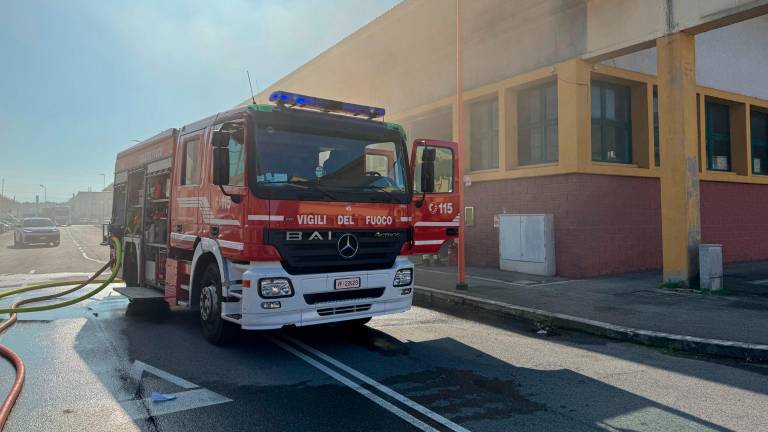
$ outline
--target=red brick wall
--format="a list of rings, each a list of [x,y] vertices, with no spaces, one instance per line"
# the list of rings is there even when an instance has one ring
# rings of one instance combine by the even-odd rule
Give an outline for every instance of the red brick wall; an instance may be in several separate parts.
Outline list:
[[[475,226],[466,228],[467,242],[466,251],[469,265],[498,268],[498,229],[493,228],[493,215],[500,213],[554,213],[557,274],[569,277],[583,277],[661,268],[661,231],[659,185],[658,179],[649,178],[580,174],[551,176],[475,183],[466,190],[466,206],[475,206]]]
[[[718,243],[723,245],[724,260],[729,262],[740,261],[763,260],[768,259],[768,186],[761,185],[719,182],[701,182],[700,188],[701,196],[701,207],[702,241],[706,243]]]

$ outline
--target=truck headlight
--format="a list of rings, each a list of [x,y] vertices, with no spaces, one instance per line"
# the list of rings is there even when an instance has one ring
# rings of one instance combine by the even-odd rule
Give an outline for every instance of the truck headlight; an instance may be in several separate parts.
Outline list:
[[[262,298],[276,298],[293,296],[294,292],[289,279],[285,278],[268,278],[259,280],[259,291]]]
[[[410,285],[412,282],[412,275],[413,269],[401,269],[396,272],[393,283],[394,287],[400,287]]]

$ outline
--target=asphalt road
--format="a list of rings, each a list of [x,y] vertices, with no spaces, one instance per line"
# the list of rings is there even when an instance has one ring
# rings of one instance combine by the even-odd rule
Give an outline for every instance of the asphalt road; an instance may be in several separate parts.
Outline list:
[[[102,237],[100,227],[88,225],[77,225],[60,227],[60,246],[52,247],[45,245],[34,245],[14,247],[13,242],[13,232],[8,232],[0,235],[0,275],[47,273],[72,273],[89,272],[99,269],[109,258],[109,248],[100,244]]]
[[[178,310],[163,316],[126,314],[127,300],[107,291],[94,300],[59,311],[29,314],[0,340],[25,357],[29,378],[6,431],[101,430],[134,431],[244,430],[331,431],[426,430],[480,431],[605,430],[657,431],[678,430],[764,430],[768,420],[768,367],[673,355],[635,345],[617,343],[575,333],[540,335],[525,324],[482,317],[459,317],[418,308],[401,315],[378,318],[362,329],[324,326],[276,332],[245,332],[235,345],[214,348],[202,338],[195,314]],[[63,235],[61,247],[41,253],[60,252],[31,268],[22,260],[15,265],[42,273],[85,272],[99,265],[82,258],[77,267],[61,267],[67,247]],[[5,394],[11,381],[12,369],[0,361],[0,394]],[[101,239],[78,227],[71,229],[83,249],[89,250],[79,239]],[[0,288],[16,278],[29,278],[29,270],[21,275],[0,275]],[[174,401],[152,402],[152,391],[176,396]],[[17,250],[1,249],[1,265]]]

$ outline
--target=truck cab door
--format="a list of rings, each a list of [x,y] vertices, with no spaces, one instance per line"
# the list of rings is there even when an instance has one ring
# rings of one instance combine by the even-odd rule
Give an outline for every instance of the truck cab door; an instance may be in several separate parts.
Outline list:
[[[413,253],[424,254],[437,253],[445,242],[457,237],[460,225],[458,155],[457,143],[452,142],[420,139],[413,142],[411,162],[411,173],[414,180],[413,208],[414,244]]]
[[[177,145],[173,185],[171,216],[172,214],[171,226],[170,245],[174,247],[191,250],[197,237],[200,233],[200,223],[199,219],[201,208],[207,206],[207,201],[202,203],[200,194],[201,172],[203,160],[203,132],[193,132],[179,138]]]

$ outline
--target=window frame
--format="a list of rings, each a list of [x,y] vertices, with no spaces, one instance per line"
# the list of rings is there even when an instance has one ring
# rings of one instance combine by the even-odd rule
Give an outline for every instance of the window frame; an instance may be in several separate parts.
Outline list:
[[[707,170],[718,172],[732,172],[733,168],[733,146],[731,134],[731,106],[726,103],[710,100],[705,101],[705,145]],[[727,156],[728,160],[727,169],[721,169],[713,168],[713,151],[714,141],[718,139],[725,139],[728,143],[728,152]],[[718,106],[726,108],[727,115],[725,116],[728,132],[724,134],[713,132],[712,121],[710,114],[710,106]]]
[[[444,150],[450,152],[450,173],[449,190],[442,192],[427,192],[427,194],[434,195],[438,195],[455,193],[454,186],[456,180],[455,159],[454,149],[448,147],[424,145],[419,145],[415,150],[415,159],[413,168],[413,183],[412,188],[414,196],[419,196],[425,193],[421,189],[420,179],[421,177],[420,173],[421,166],[423,163],[420,157],[423,152],[424,149],[433,148],[438,152]],[[435,181],[437,180],[437,176],[435,176]],[[421,154],[418,152],[421,150]]]
[[[750,162],[752,174],[763,176],[768,175],[768,111],[756,109],[751,106],[750,113],[750,144],[752,159]],[[766,138],[761,142],[756,142],[758,141],[754,133],[755,122],[753,120],[753,116],[760,116],[764,117],[765,127],[766,130],[764,131]],[[754,162],[755,158],[754,156],[756,147],[762,147],[765,155],[764,159],[765,163],[765,166],[761,166],[761,171],[755,171]]]
[[[632,96],[631,86],[598,79],[592,79],[590,83],[590,132],[597,124],[600,129],[600,159],[595,159],[594,154],[594,136],[590,137],[591,157],[592,162],[605,163],[628,164],[633,164],[632,120]],[[604,156],[607,154],[605,140],[606,135],[605,131],[607,127],[622,128],[626,129],[626,138],[625,151],[626,159],[609,160]],[[606,113],[605,92],[610,88],[616,91],[625,92],[627,121],[606,119]],[[595,118],[592,114],[593,108],[592,103],[592,92],[595,87],[600,88],[600,118]]]
[[[553,163],[559,163],[559,152],[558,97],[557,90],[558,92],[557,80],[547,82],[531,87],[519,91],[517,97],[517,162],[519,166],[524,166]],[[543,140],[540,153],[541,158],[537,159],[530,157],[527,161],[523,157],[523,136],[531,137],[534,130],[540,131]],[[536,92],[539,99],[540,116],[538,121],[533,121],[523,122],[522,118],[527,117],[521,108],[522,106],[521,101],[525,101],[529,100],[529,94]],[[548,107],[548,91],[554,88],[554,108],[555,116],[552,120],[547,118]],[[548,129],[553,126],[555,127],[554,142],[549,143],[549,138]],[[554,159],[549,158],[550,151],[550,146],[554,146]],[[528,155],[532,157],[533,151],[529,147]],[[531,147],[531,142],[529,141],[524,145]]]
[[[661,166],[660,143],[659,103],[658,89],[656,85],[653,85],[652,92],[652,111],[653,119],[652,117],[653,124],[654,166],[659,167]]]
[[[246,187],[247,183],[246,174],[247,146],[249,130],[245,119],[234,119],[215,124],[211,133],[218,131],[226,124],[238,124],[243,129],[243,140],[241,144],[241,155],[240,159],[242,170],[242,180],[241,184],[235,184],[231,183],[232,179],[232,153],[229,147],[229,142],[227,148],[228,148],[230,159],[230,173],[227,186],[238,188],[242,187]],[[213,159],[211,156],[211,174],[213,171]],[[213,146],[209,146],[210,149],[213,150]]]
[[[500,146],[499,137],[500,133],[499,110],[499,104],[498,93],[490,97],[482,97],[467,103],[467,114],[468,131],[467,136],[469,144],[469,171],[473,172],[497,170],[501,167],[500,154]],[[472,126],[472,111],[473,107],[479,104],[491,104],[493,115],[491,121],[491,131],[488,135],[492,137],[495,131],[495,145],[491,146],[495,148],[495,156],[492,147],[490,150],[491,159],[495,161],[495,166],[487,166],[479,167],[475,166],[476,160],[473,156],[476,144],[473,138],[474,129]],[[495,123],[495,130],[492,129]],[[495,111],[493,108],[495,104]]]
[[[202,134],[195,134],[195,135],[183,138],[182,140],[181,157],[180,186],[199,186],[201,183],[201,169],[202,167],[201,162],[202,154],[201,150],[202,146]],[[187,150],[189,143],[193,142],[197,140],[196,168],[195,179],[193,179],[194,183],[187,183]]]

